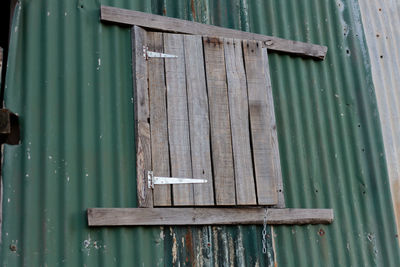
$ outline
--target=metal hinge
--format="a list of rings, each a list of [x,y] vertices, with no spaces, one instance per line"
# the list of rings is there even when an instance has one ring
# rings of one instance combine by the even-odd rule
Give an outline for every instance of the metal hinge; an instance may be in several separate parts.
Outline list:
[[[148,60],[150,58],[178,58],[178,56],[174,55],[168,54],[157,52],[149,51],[148,48],[149,47],[143,46],[143,55],[146,60]]]
[[[182,178],[168,177],[160,177],[154,176],[153,171],[148,171],[148,188],[154,188],[154,185],[159,184],[159,185],[170,184],[186,184],[203,183],[207,183],[207,180],[203,179]]]

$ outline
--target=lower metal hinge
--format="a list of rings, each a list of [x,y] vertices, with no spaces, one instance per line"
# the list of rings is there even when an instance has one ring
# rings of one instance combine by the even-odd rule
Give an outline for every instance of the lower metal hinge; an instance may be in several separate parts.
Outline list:
[[[160,177],[154,176],[153,171],[148,171],[148,188],[154,188],[154,185],[159,184],[157,185],[176,184],[188,184],[207,183],[207,180],[203,179],[184,178],[166,177]]]

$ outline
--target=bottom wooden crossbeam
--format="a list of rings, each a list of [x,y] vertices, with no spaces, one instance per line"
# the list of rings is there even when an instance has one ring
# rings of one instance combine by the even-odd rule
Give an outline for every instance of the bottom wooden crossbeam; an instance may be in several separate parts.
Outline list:
[[[89,226],[135,226],[158,225],[227,225],[250,224],[263,224],[265,214],[267,218],[268,225],[276,225],[283,224],[287,225],[304,224],[327,224],[332,222],[334,218],[333,209],[274,209],[254,208],[88,208],[87,213]]]

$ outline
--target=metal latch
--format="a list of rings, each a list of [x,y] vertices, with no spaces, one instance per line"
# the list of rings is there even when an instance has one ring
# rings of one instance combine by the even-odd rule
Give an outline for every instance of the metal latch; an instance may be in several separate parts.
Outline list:
[[[143,55],[146,60],[148,60],[150,58],[178,58],[178,56],[174,55],[168,54],[157,52],[149,51],[148,48],[149,47],[143,46]]]
[[[148,188],[154,188],[154,185],[159,184],[159,185],[170,184],[186,184],[203,183],[207,183],[207,180],[203,179],[182,178],[166,177],[160,177],[154,176],[153,171],[148,171]]]

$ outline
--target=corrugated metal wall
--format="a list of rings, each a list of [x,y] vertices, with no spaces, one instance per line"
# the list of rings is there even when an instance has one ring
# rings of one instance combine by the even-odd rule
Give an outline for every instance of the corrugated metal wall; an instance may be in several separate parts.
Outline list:
[[[271,73],[277,119],[283,175],[287,206],[299,208],[335,208],[335,222],[331,225],[273,227],[275,256],[270,237],[268,255],[261,254],[261,226],[215,227],[174,227],[170,228],[148,227],[88,228],[85,213],[87,207],[136,207],[130,38],[129,28],[102,24],[99,20],[99,1],[88,0],[72,1],[23,1],[16,12],[13,28],[5,97],[6,106],[21,115],[22,145],[6,146],[4,152],[3,179],[4,189],[2,239],[0,255],[1,266],[134,266],[191,265],[195,263],[209,265],[266,266],[274,260],[281,266],[400,266],[400,258],[378,112],[358,3],[354,0],[340,1],[317,0],[297,1],[284,0],[254,1],[237,0],[223,1],[204,0],[102,1],[101,4],[155,13],[292,39],[328,45],[329,49],[326,61],[316,61],[275,54],[270,55]]]
[[[400,228],[400,89],[400,52],[399,48],[400,44],[400,2],[391,0],[372,1],[360,0],[360,4],[363,23],[365,26],[365,31],[368,47],[374,84],[377,97],[384,140],[387,163],[391,187],[391,193],[397,219],[397,232]]]

